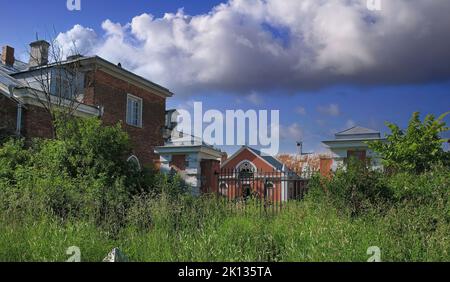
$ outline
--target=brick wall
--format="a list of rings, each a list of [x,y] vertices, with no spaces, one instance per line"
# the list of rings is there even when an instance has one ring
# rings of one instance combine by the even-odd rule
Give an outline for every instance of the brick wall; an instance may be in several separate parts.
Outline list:
[[[233,173],[238,165],[243,161],[249,161],[255,165],[258,172],[267,173],[274,173],[274,168],[265,161],[251,152],[248,148],[242,150],[238,155],[231,159],[222,167],[222,171],[226,174]],[[230,199],[234,199],[243,195],[245,191],[244,182],[232,182],[234,181],[229,182],[225,181],[228,186],[227,194],[226,196]],[[280,202],[282,193],[281,190],[281,182],[275,179],[271,182],[273,182],[273,189],[269,190],[267,196],[271,201]],[[264,197],[264,181],[255,179],[254,181],[250,181],[249,185],[252,192],[256,192],[262,197]],[[272,174],[276,179],[276,174]]]
[[[256,166],[258,170],[260,170],[264,172],[273,172],[274,168],[266,162],[259,157],[254,154],[247,149],[243,150],[241,153],[230,160],[228,162],[223,168],[223,169],[228,170],[232,170],[236,169],[237,165],[243,161],[246,160],[251,162]]]
[[[104,107],[104,114],[101,118],[105,125],[114,125],[121,122],[123,129],[129,134],[133,150],[133,154],[137,156],[142,165],[154,164],[157,165],[159,161],[159,156],[154,153],[155,146],[164,146],[163,131],[165,123],[166,99],[158,95],[100,70],[96,70],[87,74],[84,101],[85,104]],[[37,106],[27,105],[23,113],[23,129],[22,134],[28,138],[40,137],[41,138],[49,138],[53,137],[50,116],[44,109]],[[142,99],[143,105],[142,128],[126,125],[127,94],[131,94]],[[0,131],[2,127],[10,129],[14,132],[16,127],[16,114],[17,108],[14,102],[1,95],[0,106]]]
[[[104,107],[104,114],[102,118],[103,122],[107,125],[113,125],[121,122],[125,131],[129,134],[133,148],[135,154],[143,165],[157,163],[160,159],[154,152],[154,147],[164,145],[163,132],[165,117],[166,102],[165,99],[153,93],[99,70],[89,75],[90,79],[93,80],[93,84],[89,84],[89,79],[86,85],[93,85],[85,90],[85,102],[87,103]],[[130,126],[126,124],[127,93],[143,99],[143,105],[142,128]]]
[[[170,163],[170,166],[174,166],[183,171],[186,169],[186,155],[174,155],[173,154],[172,159]]]
[[[22,134],[28,138],[52,138],[53,136],[51,122],[51,118],[48,112],[44,108],[36,106],[30,105],[26,105],[26,109],[23,110],[23,127]]]
[[[332,175],[331,170],[333,162],[333,160],[329,158],[321,158],[320,161],[320,172],[322,176],[329,177]]]
[[[204,193],[217,193],[219,190],[218,175],[220,172],[220,162],[216,160],[202,160],[201,165],[201,192]]]
[[[16,131],[17,113],[17,105],[15,102],[8,98],[0,94],[0,138],[4,135],[8,135],[12,134]]]

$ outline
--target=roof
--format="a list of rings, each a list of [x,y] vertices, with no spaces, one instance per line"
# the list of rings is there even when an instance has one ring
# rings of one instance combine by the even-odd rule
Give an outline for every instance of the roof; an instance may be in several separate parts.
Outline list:
[[[0,59],[0,70],[1,70],[9,74],[11,74],[27,70],[29,65],[19,60],[15,59],[14,65],[12,66],[4,65]],[[0,55],[1,57],[1,53]]]
[[[282,170],[284,165],[284,164],[279,161],[279,160],[272,156],[264,154],[260,151],[250,147],[246,146],[247,150],[248,149],[263,159],[274,167],[278,170]]]
[[[222,164],[222,168],[224,166],[231,160],[238,156],[243,150],[247,149],[252,153],[262,159],[274,168],[281,171],[283,170],[284,164],[274,157],[263,153],[260,151],[255,149],[248,146],[243,146],[242,148],[235,153]]]
[[[113,71],[131,79],[148,87],[157,90],[162,93],[166,97],[170,97],[174,94],[168,89],[145,78],[134,73],[108,61],[98,56],[77,56],[62,62],[62,64],[68,64],[76,62],[87,62],[92,61]],[[54,64],[50,64],[39,67],[34,67],[30,69],[28,64],[18,60],[15,60],[14,66],[8,66],[4,64],[0,61],[0,69],[8,74],[13,75],[19,74],[26,73],[30,71],[42,68],[46,68],[54,66]]]
[[[193,135],[178,131],[174,131],[171,138],[167,143],[166,141],[166,146],[202,146],[209,147],[215,150],[220,151],[220,150],[209,144],[203,141],[203,139],[199,137]],[[179,134],[176,137],[175,134]]]
[[[12,77],[6,72],[1,69],[0,70],[0,83],[8,87],[9,86],[17,86],[20,84],[17,80]]]
[[[335,134],[335,139],[333,140],[322,141],[325,145],[330,146],[341,146],[347,144],[363,144],[367,141],[379,140],[383,140],[381,137],[381,133],[375,130],[374,130],[359,126],[355,126]]]
[[[380,134],[380,132],[370,129],[359,126],[355,126],[353,127],[337,133],[334,135],[338,136],[355,135],[378,134]]]
[[[101,57],[97,56],[92,56],[90,57],[79,57],[73,60],[67,62],[69,63],[77,61],[84,61],[93,60],[97,63],[104,66],[114,70],[115,71],[125,76],[130,77],[137,81],[161,92],[165,94],[163,95],[167,97],[172,97],[174,94],[168,89],[158,84],[153,82],[148,79],[136,74],[136,73],[132,72],[121,67]]]
[[[23,85],[17,80],[10,76],[10,75],[0,68],[0,93],[5,95],[11,98],[13,93],[11,93],[11,89],[14,88],[22,87]]]
[[[166,142],[164,146],[155,147],[155,153],[162,155],[165,154],[171,155],[192,153],[196,153],[196,154],[201,152],[208,155],[218,159],[223,156],[223,152],[219,149],[203,141],[202,139],[189,134],[179,132],[179,137],[170,140]]]

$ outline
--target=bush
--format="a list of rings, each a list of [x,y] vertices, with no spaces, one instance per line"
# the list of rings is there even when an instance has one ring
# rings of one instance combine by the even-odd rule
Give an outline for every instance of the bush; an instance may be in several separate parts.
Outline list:
[[[435,204],[439,203],[445,206],[450,200],[450,167],[436,166],[422,174],[400,173],[388,177],[388,184],[392,192],[394,200],[399,203],[412,202],[418,205],[431,204]]]
[[[283,210],[276,216],[261,216],[259,206],[253,207],[250,202],[245,208],[207,196],[192,197],[179,177],[138,171],[124,160],[129,153],[128,137],[118,127],[104,127],[98,120],[77,120],[58,126],[59,134],[57,140],[34,140],[28,147],[23,140],[10,140],[0,147],[0,261],[64,261],[66,248],[74,245],[82,248],[82,261],[100,261],[114,247],[119,247],[132,261],[365,261],[368,246],[381,247],[383,261],[448,261],[450,257],[450,168],[443,166],[432,166],[421,174],[406,172],[388,175],[370,169],[362,163],[349,163],[347,169],[340,169],[333,178],[314,177],[309,184],[310,191],[304,201],[284,203]]]
[[[130,146],[127,134],[121,130],[120,125],[112,126],[103,126],[98,119],[73,119],[58,125],[57,140],[34,140],[27,146],[23,140],[11,140],[0,147],[0,201],[2,209],[13,213],[17,216],[42,216],[43,214],[65,218],[73,217],[91,219],[97,224],[115,228],[123,224],[126,217],[126,209],[130,204],[133,196],[152,188],[152,182],[154,178],[149,170],[138,171],[132,163],[127,162],[126,158],[130,155]]]
[[[417,111],[413,115],[406,130],[401,130],[398,125],[391,123],[387,124],[392,133],[387,136],[387,141],[377,141],[369,142],[369,147],[376,152],[380,154],[383,159],[384,164],[389,170],[397,172],[409,172],[419,174],[428,170],[434,165],[439,165],[450,166],[450,152],[444,150],[442,144],[448,142],[448,139],[443,139],[440,135],[448,131],[449,129],[444,121],[445,118],[450,112],[445,113],[437,119],[432,115],[427,115],[422,123],[420,119],[420,115]]]
[[[332,178],[325,178],[318,176],[314,177],[309,186],[311,191],[309,197],[317,198],[320,200],[325,200],[330,202],[344,211],[348,211],[352,215],[356,215],[363,211],[373,207],[382,207],[391,201],[392,197],[392,192],[388,186],[385,178],[382,172],[370,169],[365,163],[356,160],[352,160],[346,167],[338,170]]]

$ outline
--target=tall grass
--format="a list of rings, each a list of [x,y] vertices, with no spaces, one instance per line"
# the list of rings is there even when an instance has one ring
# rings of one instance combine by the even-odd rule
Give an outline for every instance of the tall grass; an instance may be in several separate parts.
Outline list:
[[[383,215],[377,213],[369,212],[355,218],[345,216],[333,206],[325,202],[320,203],[307,199],[302,202],[292,203],[278,215],[270,216],[261,215],[258,208],[249,208],[244,212],[230,212],[229,207],[217,204],[216,199],[183,197],[175,199],[162,195],[156,198],[141,198],[135,199],[134,211],[130,213],[127,223],[115,234],[97,226],[94,222],[78,219],[68,219],[60,221],[50,217],[43,217],[38,220],[10,221],[8,215],[3,214],[0,219],[0,261],[64,261],[69,257],[65,252],[69,246],[78,246],[82,253],[81,261],[101,261],[113,247],[118,247],[133,261],[151,262],[192,261],[200,262],[211,261],[225,261],[230,262],[253,261],[365,261],[370,257],[366,253],[369,246],[377,246],[382,249],[382,261],[450,261],[450,222],[441,221],[440,215],[433,215],[435,210],[429,207],[420,207],[404,205],[392,208]]]
[[[385,261],[450,261],[450,167],[437,167],[420,174],[407,173],[389,174],[373,171],[363,165],[349,163],[346,170],[340,170],[330,179],[314,177],[309,184],[309,194],[303,201],[287,203],[279,214],[261,214],[262,207],[252,202],[229,204],[207,196],[196,198],[186,194],[186,186],[179,178],[155,173],[152,169],[139,170],[125,161],[130,152],[129,138],[118,126],[113,127],[103,126],[98,119],[76,119],[60,124],[57,140],[34,140],[29,144],[23,140],[11,140],[0,145],[0,261],[66,261],[69,257],[65,251],[72,246],[80,247],[82,261],[101,261],[113,247],[118,247],[133,261],[313,261],[367,261],[367,248],[377,245],[382,251],[381,258]]]

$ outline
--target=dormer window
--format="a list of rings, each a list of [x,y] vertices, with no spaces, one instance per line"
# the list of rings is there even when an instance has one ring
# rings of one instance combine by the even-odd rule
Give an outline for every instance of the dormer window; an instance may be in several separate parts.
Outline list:
[[[141,98],[128,94],[127,97],[127,107],[126,120],[127,124],[133,126],[138,127],[142,127],[142,117],[143,103]]]

